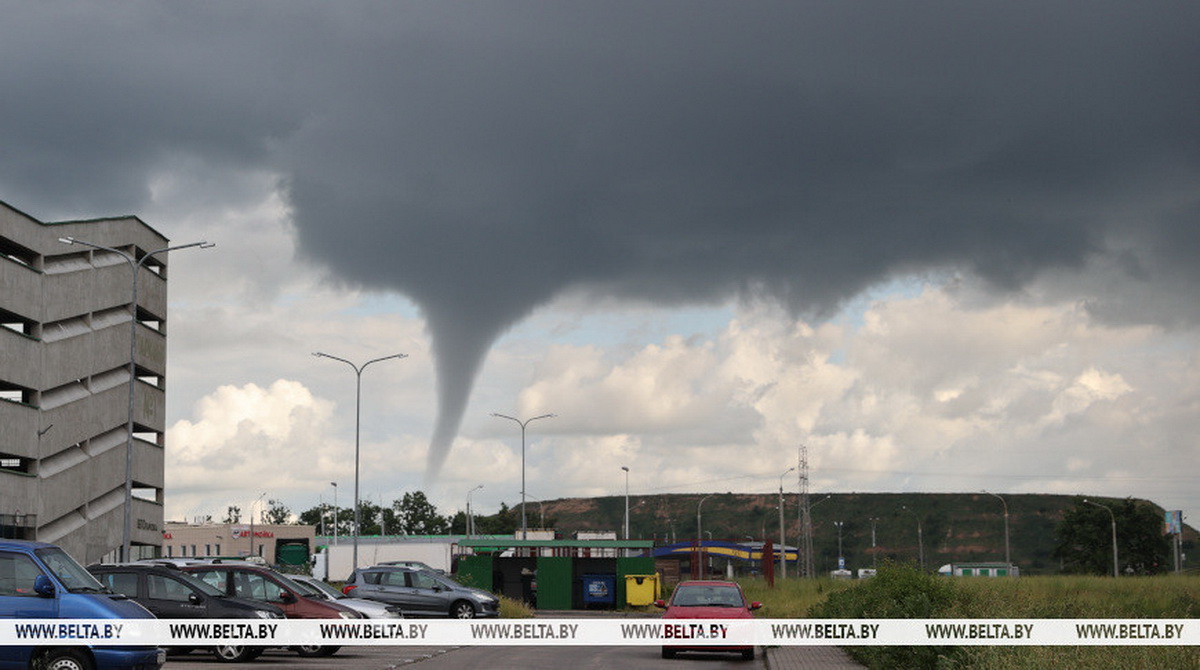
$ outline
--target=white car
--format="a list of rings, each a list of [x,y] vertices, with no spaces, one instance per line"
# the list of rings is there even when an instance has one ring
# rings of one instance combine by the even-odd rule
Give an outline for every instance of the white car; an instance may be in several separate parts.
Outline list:
[[[404,618],[402,610],[397,606],[377,601],[351,597],[344,594],[324,581],[314,577],[301,575],[288,575],[290,579],[312,590],[315,596],[336,602],[340,605],[356,610],[364,616],[371,619]]]

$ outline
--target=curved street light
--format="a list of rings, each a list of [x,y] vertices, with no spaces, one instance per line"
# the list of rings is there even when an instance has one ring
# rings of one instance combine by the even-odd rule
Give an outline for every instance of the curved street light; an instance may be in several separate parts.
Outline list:
[[[1084,498],[1082,502],[1086,504],[1101,508],[1107,511],[1110,516],[1111,521],[1112,537],[1113,569],[1113,574],[1114,578],[1119,577],[1119,571],[1117,534],[1115,518],[1113,511],[1109,506],[1094,502]]]
[[[334,505],[333,510],[333,531],[334,545],[338,546],[338,514],[339,512],[337,499],[338,491],[338,485],[336,481],[330,483],[333,488]]]
[[[923,538],[921,522],[919,515],[914,511],[905,506],[901,506],[903,510],[913,514],[916,520],[918,535],[919,564],[924,571],[925,567],[925,560],[923,546]]]
[[[842,532],[844,525],[844,521],[833,521],[832,523],[837,527],[838,531],[838,569],[843,571],[845,565],[842,545]]]
[[[1002,502],[1004,513],[1005,543],[1005,562],[1009,567],[1010,573],[1012,564],[1010,554],[1009,531],[1009,511],[1005,499],[997,494],[984,490],[983,492],[998,499]]]
[[[255,523],[254,514],[255,508],[266,494],[266,492],[263,492],[250,507],[250,550],[249,555],[252,556],[256,555],[255,548]]]
[[[701,509],[704,501],[716,494],[709,494],[701,498],[697,506],[697,538],[702,540]]]
[[[358,569],[358,553],[360,529],[360,506],[359,502],[360,488],[359,466],[360,460],[361,389],[362,372],[371,364],[385,360],[405,358],[407,354],[395,354],[370,360],[359,366],[345,359],[315,351],[312,355],[319,358],[326,358],[345,363],[355,371],[356,377],[356,395],[354,481],[353,544],[353,568]]]
[[[480,484],[471,489],[467,494],[466,517],[466,530],[467,538],[470,539],[473,534],[474,526],[473,514],[471,502],[471,497],[474,491],[484,488],[484,485]]]
[[[703,543],[703,535],[701,523],[701,509],[704,501],[716,494],[709,494],[701,498],[697,506],[697,541],[698,547],[702,547]],[[701,565],[701,579],[708,579],[708,565]],[[705,563],[707,563],[707,552],[702,551],[701,555],[706,557]],[[710,538],[711,540],[711,531]]]
[[[498,418],[503,418],[516,422],[521,428],[521,493],[522,497],[521,508],[521,520],[522,540],[527,539],[526,502],[526,426],[533,421],[541,419],[554,418],[557,416],[553,413],[536,416],[523,421],[514,417],[497,413],[492,413],[491,416]]]
[[[204,241],[163,248],[148,252],[138,259],[123,251],[113,248],[70,237],[59,238],[59,242],[70,245],[77,244],[114,253],[122,257],[129,265],[132,272],[132,289],[128,407],[123,531],[122,535],[121,560],[131,561],[133,453],[136,370],[136,347],[139,271],[147,261],[159,254],[190,248],[212,248],[216,244]]]
[[[629,496],[629,475],[630,469],[626,466],[621,466],[621,470],[625,472],[625,502],[624,525],[624,532],[626,541],[630,540],[630,519]]]
[[[876,536],[876,524],[880,519],[877,517],[872,517],[868,519],[871,523],[872,541],[872,569],[877,568]]]
[[[787,558],[785,529],[783,480],[786,475],[796,470],[796,467],[791,467],[780,475],[779,496],[779,520],[780,542],[780,565],[781,569],[780,574],[781,579],[786,578]]]

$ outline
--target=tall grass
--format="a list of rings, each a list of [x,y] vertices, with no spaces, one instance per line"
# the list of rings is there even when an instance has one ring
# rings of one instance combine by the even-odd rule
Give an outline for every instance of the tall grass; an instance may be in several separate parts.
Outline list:
[[[526,603],[500,594],[499,599],[499,618],[531,618],[535,616],[534,610]]]
[[[929,575],[909,566],[887,565],[871,580],[835,581],[827,579],[782,581],[769,590],[762,580],[750,579],[740,582],[750,599],[764,602],[760,615],[772,618],[928,618],[1013,619],[1067,618],[1195,618],[1200,616],[1200,578],[1181,576],[1110,578],[1073,576],[1022,577],[1017,579],[951,578]],[[1057,668],[1200,668],[1200,650],[1192,647],[1016,647],[859,647],[847,648],[856,659],[872,668],[914,668],[999,670]]]
[[[763,603],[763,608],[758,612],[758,616],[772,618],[802,618],[808,615],[811,608],[825,601],[829,594],[854,587],[854,583],[848,580],[816,579],[798,579],[776,580],[775,588],[769,588],[763,578],[745,578],[738,580],[749,600]]]

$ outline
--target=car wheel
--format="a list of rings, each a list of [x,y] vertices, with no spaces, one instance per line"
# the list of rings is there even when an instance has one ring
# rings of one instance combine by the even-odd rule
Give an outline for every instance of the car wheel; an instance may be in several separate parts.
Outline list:
[[[317,657],[321,655],[323,647],[318,645],[304,645],[300,646],[292,647],[300,657]]]
[[[299,656],[304,657],[326,657],[331,656],[339,650],[340,646],[303,645],[291,648],[296,651]]]
[[[93,666],[90,660],[80,651],[69,649],[57,649],[46,653],[42,658],[44,664],[34,667],[43,667],[47,670],[92,670]]]
[[[741,655],[742,660],[751,661],[755,659],[755,649],[753,648],[742,650]]]
[[[662,658],[667,659],[671,659],[675,658],[676,651],[672,649],[663,648],[661,651]]]
[[[243,646],[216,646],[211,649],[219,661],[231,663],[249,661],[261,654],[261,649]]]
[[[465,619],[470,619],[475,618],[476,613],[473,605],[467,601],[461,600],[455,602],[450,609],[450,615],[452,618]]]

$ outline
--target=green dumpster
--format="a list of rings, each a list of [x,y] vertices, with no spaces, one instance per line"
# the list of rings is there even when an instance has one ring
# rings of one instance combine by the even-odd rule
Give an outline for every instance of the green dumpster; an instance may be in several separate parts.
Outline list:
[[[659,578],[657,574],[630,574],[625,576],[625,591],[627,605],[636,607],[652,605],[660,596]]]

